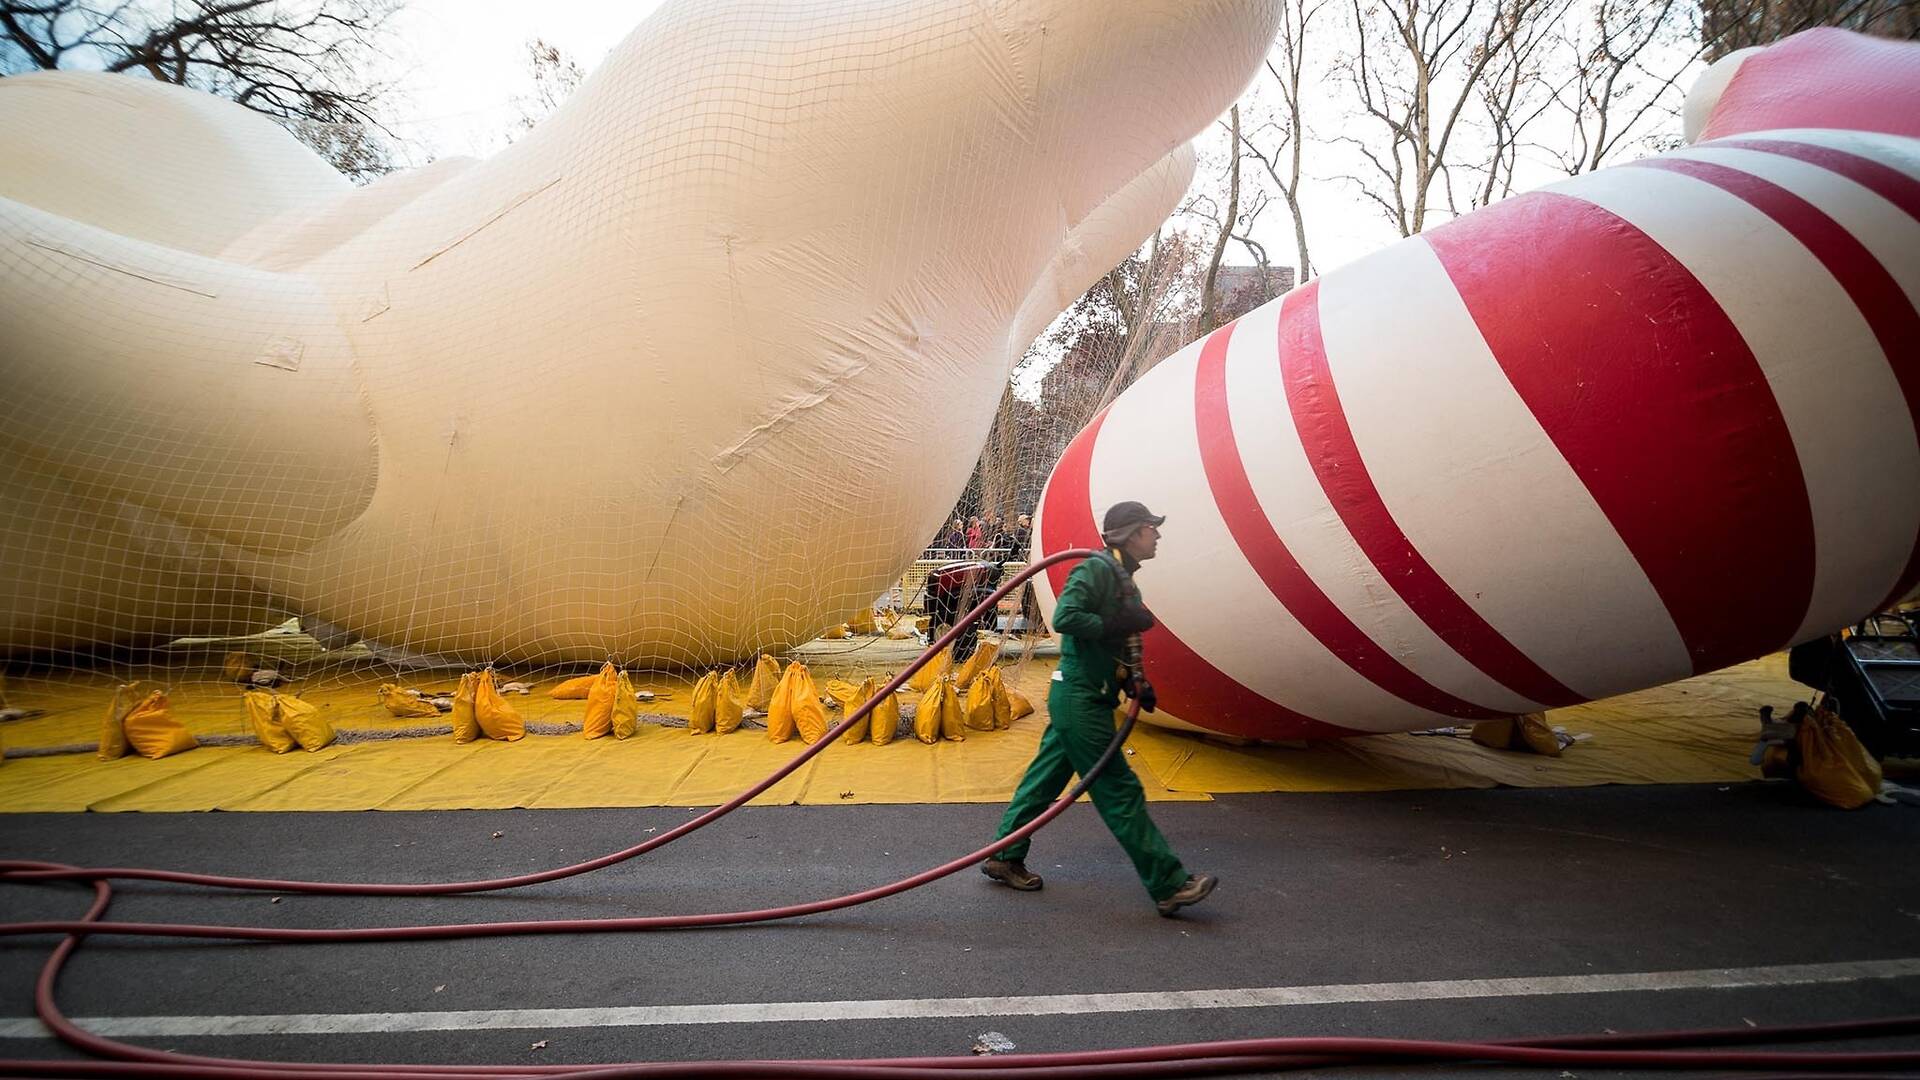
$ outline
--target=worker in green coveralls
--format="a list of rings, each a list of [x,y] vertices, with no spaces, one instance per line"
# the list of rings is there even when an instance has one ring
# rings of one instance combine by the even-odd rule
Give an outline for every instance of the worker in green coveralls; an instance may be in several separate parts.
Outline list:
[[[1090,769],[1114,737],[1114,713],[1123,689],[1150,713],[1157,702],[1140,664],[1139,635],[1155,624],[1133,581],[1133,573],[1156,552],[1163,516],[1153,515],[1141,502],[1116,503],[1105,515],[1102,533],[1107,551],[1082,561],[1069,577],[1053,613],[1053,627],[1062,636],[1061,659],[1048,695],[1050,719],[1036,754],[1002,820],[998,836],[1006,836],[1037,817],[1061,793],[1073,775]],[[1212,874],[1189,875],[1148,815],[1142,786],[1122,756],[1116,756],[1090,786],[1090,796],[1107,827],[1126,851],[1163,917],[1206,898],[1218,882]],[[1042,889],[1043,879],[1023,865],[1031,841],[1022,840],[1001,850],[981,866],[985,876],[1022,892]]]

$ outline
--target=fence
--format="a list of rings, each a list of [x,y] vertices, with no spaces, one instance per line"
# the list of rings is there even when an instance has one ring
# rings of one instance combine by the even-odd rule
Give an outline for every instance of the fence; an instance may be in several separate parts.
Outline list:
[[[925,612],[925,586],[928,576],[939,567],[957,561],[990,559],[1011,554],[1004,549],[928,549],[924,557],[911,564],[896,587],[884,601],[903,610],[919,613]],[[1019,613],[1021,592],[1017,591],[1001,602],[1001,613],[1011,616]],[[1023,560],[1004,563],[1002,581],[1022,571],[1028,563]]]

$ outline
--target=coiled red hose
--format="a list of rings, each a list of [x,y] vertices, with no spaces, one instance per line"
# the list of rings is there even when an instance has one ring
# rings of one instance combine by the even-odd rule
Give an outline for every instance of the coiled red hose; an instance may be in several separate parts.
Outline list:
[[[36,1012],[56,1035],[74,1047],[113,1060],[81,1062],[0,1060],[0,1076],[143,1078],[204,1077],[214,1080],[355,1080],[397,1076],[455,1080],[500,1080],[505,1077],[629,1078],[850,1077],[915,1080],[961,1072],[980,1078],[1068,1080],[1149,1076],[1197,1076],[1375,1061],[1401,1062],[1485,1061],[1537,1066],[1639,1068],[1806,1069],[1832,1078],[1835,1070],[1920,1067],[1920,1052],[1675,1051],[1673,1046],[1910,1034],[1920,1030],[1920,1017],[1798,1027],[1571,1037],[1484,1043],[1358,1038],[1249,1039],[1101,1051],[980,1057],[929,1057],[827,1061],[727,1061],[636,1063],[610,1066],[531,1066],[363,1065],[253,1061],[168,1053],[96,1036],[76,1026],[59,1008],[54,994],[62,966],[89,933],[279,941],[335,942],[676,929],[768,921],[836,910],[897,894],[949,875],[1038,830],[1073,803],[1116,755],[1138,717],[1134,701],[1101,758],[1070,790],[1027,826],[969,854],[895,882],[843,896],[781,907],[691,915],[313,930],[101,921],[112,898],[109,879],[137,879],[244,889],[354,895],[436,895],[497,890],[574,876],[635,857],[696,830],[750,800],[823,750],[1007,594],[1046,566],[1095,553],[1077,548],[1038,561],[997,590],[868,701],[781,768],[731,801],[644,843],[585,862],[526,875],[458,883],[390,884],[286,881],[127,868],[81,868],[41,862],[0,861],[0,881],[85,880],[93,885],[94,901],[80,920],[0,924],[0,936],[64,933],[35,983]]]

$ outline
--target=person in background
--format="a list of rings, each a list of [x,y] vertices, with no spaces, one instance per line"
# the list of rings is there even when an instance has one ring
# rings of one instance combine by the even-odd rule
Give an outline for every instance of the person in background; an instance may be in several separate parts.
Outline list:
[[[961,518],[955,517],[950,523],[939,541],[939,547],[951,550],[964,547],[966,542],[966,536],[964,523]]]
[[[1115,503],[1105,514],[1102,535],[1106,550],[1081,562],[1070,574],[1054,611],[1054,625],[1062,637],[1061,658],[1048,695],[1050,721],[997,833],[1003,838],[1039,816],[1076,774],[1086,775],[1114,736],[1114,712],[1123,689],[1147,712],[1155,710],[1156,698],[1139,662],[1139,636],[1156,624],[1132,580],[1136,570],[1155,555],[1164,517],[1154,515],[1140,502]],[[1189,875],[1147,813],[1143,789],[1123,756],[1114,756],[1088,789],[1101,818],[1127,853],[1162,917],[1206,899],[1218,882],[1212,874]],[[1022,840],[999,851],[981,865],[986,877],[1020,891],[1038,891],[1044,881],[1023,865],[1031,840]]]
[[[1010,562],[1026,562],[1031,559],[1032,527],[1030,514],[1018,514],[1015,523],[1006,531],[1005,544],[1011,551],[1007,557]],[[1029,582],[1022,588],[1020,596],[1020,614],[1023,625],[1023,634],[1038,634],[1046,632],[1040,613],[1033,584]]]
[[[976,516],[971,519],[970,524],[966,532],[965,546],[972,550],[977,551],[983,547],[984,535],[983,524],[980,517]]]
[[[986,560],[971,560],[948,563],[931,571],[927,580],[928,629],[923,638],[923,644],[929,643],[957,622],[959,618],[987,597],[998,584],[1004,572],[999,557],[995,555]],[[983,623],[993,629],[994,614],[990,613],[968,627],[952,644],[955,663],[965,662],[977,649],[979,632]]]

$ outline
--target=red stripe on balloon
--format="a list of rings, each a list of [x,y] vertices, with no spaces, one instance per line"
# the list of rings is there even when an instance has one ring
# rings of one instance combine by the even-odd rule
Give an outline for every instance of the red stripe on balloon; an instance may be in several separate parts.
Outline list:
[[[1781,140],[1736,138],[1715,141],[1710,147],[1745,149],[1785,156],[1829,170],[1867,188],[1898,207],[1910,217],[1920,221],[1920,181],[1900,170],[1863,156],[1825,146]]]
[[[1835,220],[1801,197],[1766,179],[1716,163],[1688,159],[1658,158],[1632,163],[1638,166],[1667,170],[1708,183],[1742,199],[1771,218],[1815,256],[1842,287],[1871,328],[1901,387],[1910,423],[1920,422],[1920,317],[1900,285],[1863,244]],[[1918,534],[1906,566],[1894,590],[1878,605],[1882,609],[1905,595],[1920,578],[1920,538]]]
[[[1234,323],[1216,330],[1203,344],[1196,370],[1195,409],[1202,463],[1217,507],[1241,551],[1273,595],[1326,649],[1371,683],[1413,705],[1458,718],[1481,719],[1509,714],[1464,701],[1430,684],[1377,645],[1313,581],[1278,534],[1254,493],[1233,430],[1227,395],[1226,360]]]
[[[1143,657],[1162,706],[1194,725],[1223,733],[1256,738],[1341,738],[1361,733],[1315,720],[1270,700],[1217,669],[1161,624],[1143,635]],[[1094,446],[1107,414],[1104,410],[1069,445],[1050,478],[1044,498],[1041,528],[1043,550],[1048,553],[1076,547],[1103,548],[1090,498],[1089,477]],[[1072,568],[1056,565],[1047,570],[1056,598],[1063,588]]]
[[[1817,28],[1793,35],[1756,53],[1743,62],[1723,92],[1701,134],[1701,141],[1747,132],[1796,128],[1828,128],[1884,132],[1920,138],[1920,52],[1907,42],[1870,37],[1835,28]]]
[[[1785,646],[1804,617],[1812,592],[1814,531],[1802,469],[1777,403],[1755,357],[1712,295],[1669,253],[1625,220],[1593,204],[1557,194],[1532,193],[1507,200],[1423,235],[1441,260],[1508,379],[1630,549],[1674,620],[1697,671],[1711,670]]]
[[[1288,402],[1308,458],[1330,502],[1369,559],[1417,616],[1462,657],[1519,695],[1550,706],[1566,705],[1586,700],[1539,667],[1466,603],[1427,562],[1387,508],[1361,456],[1334,385],[1322,335],[1318,307],[1318,280],[1286,296],[1279,324],[1279,356]]]

